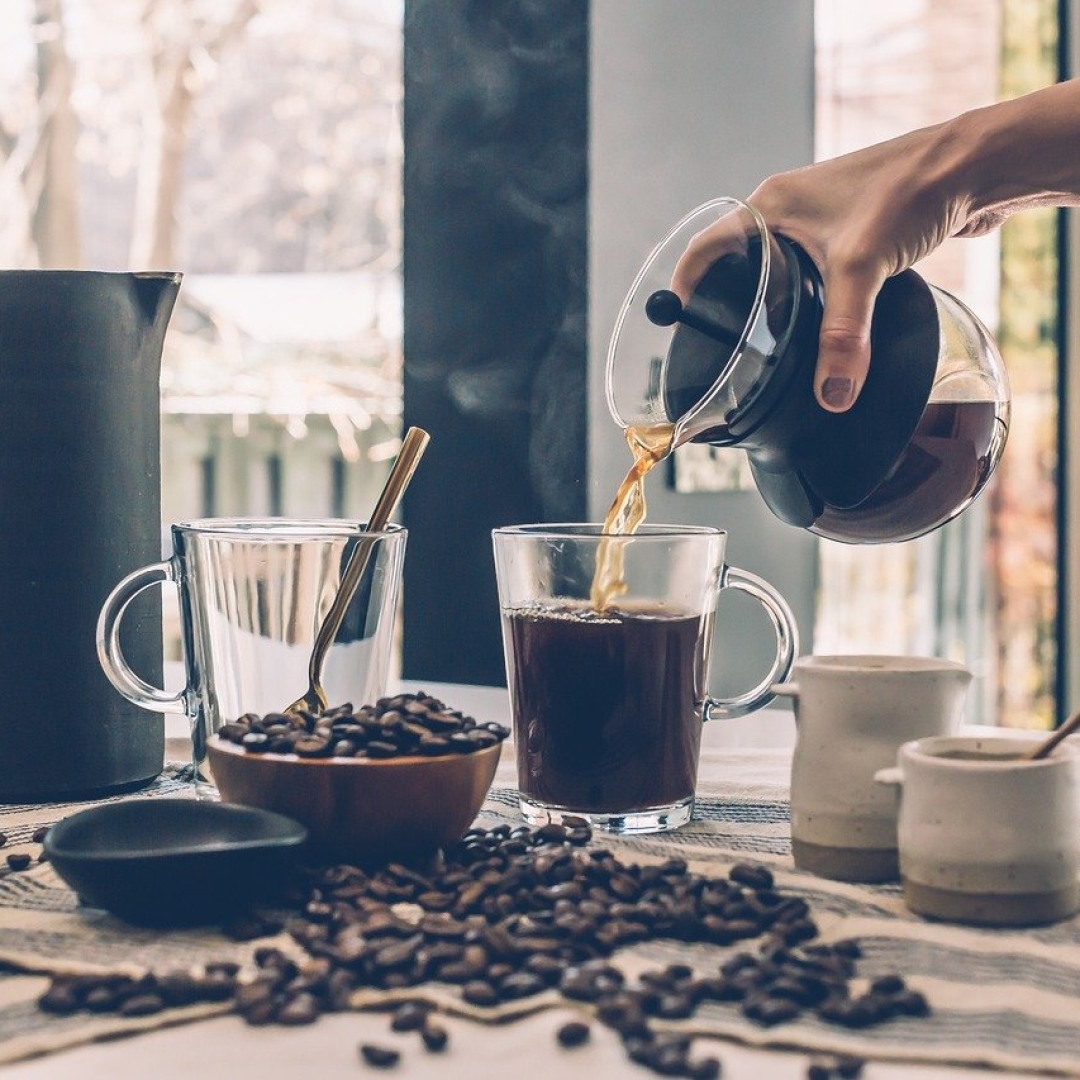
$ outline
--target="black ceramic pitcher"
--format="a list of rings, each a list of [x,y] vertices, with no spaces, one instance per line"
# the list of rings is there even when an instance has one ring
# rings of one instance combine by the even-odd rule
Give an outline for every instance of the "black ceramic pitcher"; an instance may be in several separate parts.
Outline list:
[[[163,718],[139,709],[117,695],[100,669],[95,648],[95,626],[101,604],[117,580],[136,567],[161,558],[159,374],[163,340],[182,276],[175,273],[110,273],[83,271],[0,271],[0,695],[0,802],[73,799],[132,789],[151,781],[162,769],[164,744]],[[126,620],[123,649],[143,677],[160,680],[162,655],[159,612],[148,602]]]

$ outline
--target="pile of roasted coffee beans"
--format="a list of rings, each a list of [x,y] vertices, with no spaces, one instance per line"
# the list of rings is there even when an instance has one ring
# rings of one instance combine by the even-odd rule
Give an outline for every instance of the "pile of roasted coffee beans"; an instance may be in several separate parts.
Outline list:
[[[318,713],[302,710],[260,715],[250,713],[220,727],[218,735],[252,753],[294,754],[303,758],[358,758],[381,759],[417,755],[434,757],[469,753],[498,744],[510,734],[506,727],[492,722],[481,723],[459,711],[448,709],[441,701],[422,692],[385,698],[355,710],[350,702]]]
[[[618,1034],[629,1058],[659,1074],[708,1080],[721,1074],[716,1058],[690,1059],[691,1037],[664,1030],[664,1022],[687,1019],[704,1002],[733,1003],[753,1023],[772,1026],[810,1012],[826,1022],[855,1028],[929,1012],[926,1000],[895,975],[853,985],[860,948],[852,939],[823,945],[805,899],[776,889],[771,872],[761,865],[737,864],[722,878],[692,872],[680,858],[644,865],[624,863],[608,850],[586,847],[592,835],[584,819],[569,819],[561,825],[473,828],[433,865],[421,869],[393,863],[371,874],[349,864],[306,870],[296,893],[298,911],[285,926],[307,957],[299,962],[268,946],[256,950],[253,974],[223,963],[193,975],[57,978],[41,1000],[42,1009],[63,1013],[86,1009],[142,1015],[186,1001],[227,999],[250,1024],[307,1024],[325,1012],[345,1010],[353,990],[364,986],[394,991],[400,996],[431,983],[456,985],[463,1000],[480,1008],[522,1002],[546,992],[590,1010],[597,1021]],[[632,985],[609,958],[623,946],[662,938],[739,947],[712,971],[700,972],[682,963],[642,973]],[[436,1052],[447,1046],[446,1030],[432,1023],[430,1006],[410,999],[393,1013],[392,1027],[418,1031],[425,1047]],[[360,1056],[372,1067],[389,1067],[400,1052],[365,1043]],[[238,939],[275,929],[256,918],[231,924]],[[557,1039],[567,1049],[587,1041],[588,1030],[566,1024]]]
[[[500,724],[480,723],[423,692],[401,693],[355,709],[348,703],[315,714],[303,709],[288,713],[246,714],[219,729],[220,737],[252,754],[295,754],[299,757],[344,757],[379,758],[411,756],[442,757],[452,754],[468,754],[503,741],[511,732]]]

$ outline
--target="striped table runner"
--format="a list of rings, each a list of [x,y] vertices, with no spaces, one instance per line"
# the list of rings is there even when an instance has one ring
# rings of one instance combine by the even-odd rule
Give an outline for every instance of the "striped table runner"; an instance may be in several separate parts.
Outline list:
[[[688,827],[659,837],[598,839],[626,861],[651,862],[674,856],[685,858],[694,870],[718,876],[736,862],[755,861],[770,866],[781,889],[806,897],[825,941],[856,937],[864,947],[858,973],[867,979],[898,972],[928,997],[934,1012],[929,1018],[897,1018],[870,1030],[848,1031],[809,1017],[765,1029],[749,1023],[734,1005],[705,1003],[693,1018],[667,1027],[712,1034],[754,1045],[854,1053],[881,1060],[979,1065],[1080,1076],[1080,916],[1050,927],[1019,931],[973,929],[920,920],[905,909],[898,886],[856,886],[825,881],[795,870],[790,855],[787,785],[790,751],[707,751],[703,757],[697,811]],[[0,877],[0,959],[10,973],[0,975],[0,1062],[79,1043],[119,1031],[187,1021],[222,1009],[218,1005],[137,1020],[81,1016],[58,1018],[39,1014],[33,1001],[46,982],[38,973],[123,967],[168,970],[226,957],[245,962],[254,946],[229,942],[211,929],[163,933],[133,929],[105,914],[84,909],[45,863],[29,870]],[[617,960],[628,971],[683,961],[710,975],[732,950],[661,940],[622,951]],[[30,850],[33,831],[79,808],[68,805],[0,808],[0,830],[9,837],[5,851]],[[519,821],[508,753],[480,818],[482,824]],[[174,795],[190,790],[174,768],[136,798]],[[491,1018],[461,1005],[454,992],[433,988],[431,996],[453,1012]],[[551,995],[513,1006],[532,1009],[552,1003]],[[369,1005],[381,995],[364,991],[356,1004]]]

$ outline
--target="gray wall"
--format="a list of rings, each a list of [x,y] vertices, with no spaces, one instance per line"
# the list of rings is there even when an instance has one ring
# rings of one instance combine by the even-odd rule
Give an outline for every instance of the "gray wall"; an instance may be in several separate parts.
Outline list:
[[[745,196],[769,173],[808,163],[813,155],[813,3],[803,0],[592,0],[590,34],[589,348],[589,517],[600,521],[630,460],[626,446],[604,403],[603,371],[608,339],[626,289],[654,242],[684,213],[715,195]],[[649,521],[718,525],[730,531],[728,562],[766,577],[786,596],[798,618],[804,653],[811,647],[817,540],[774,519],[756,493],[677,494],[655,473],[648,485]],[[719,624],[724,647],[714,650],[714,687],[728,693],[745,689],[763,675],[773,645],[768,623],[747,598],[729,594],[721,604]]]

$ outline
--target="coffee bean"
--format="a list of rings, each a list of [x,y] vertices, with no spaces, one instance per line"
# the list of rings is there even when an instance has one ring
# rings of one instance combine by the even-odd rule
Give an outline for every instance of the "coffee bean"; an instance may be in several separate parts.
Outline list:
[[[589,1041],[591,1032],[589,1026],[585,1023],[577,1021],[569,1021],[558,1028],[556,1038],[560,1045],[566,1048],[576,1048]]]
[[[870,992],[875,994],[884,995],[896,995],[906,990],[906,985],[903,979],[896,975],[887,975],[874,980],[870,985]]]
[[[748,1018],[764,1026],[771,1026],[794,1019],[802,1012],[798,1004],[783,998],[774,998],[762,995],[756,995],[745,1000],[742,1005],[742,1012]]]
[[[165,1007],[165,1003],[159,995],[147,993],[129,997],[122,1001],[118,1010],[121,1016],[135,1017],[152,1015],[162,1011]]]
[[[721,1062],[716,1057],[709,1057],[690,1063],[687,1074],[690,1080],[717,1080],[722,1074]]]
[[[82,1007],[92,1012],[108,1013],[119,1007],[122,998],[115,991],[107,985],[98,985],[89,990],[82,999]]]
[[[27,853],[13,853],[6,856],[7,866],[13,871],[22,871],[28,868],[32,861],[32,856]]]
[[[838,1057],[834,1067],[836,1074],[844,1080],[854,1080],[862,1074],[865,1064],[865,1059],[852,1055],[843,1055]]]
[[[655,1015],[662,1019],[685,1019],[694,1014],[694,1004],[689,996],[678,994],[662,995]]]
[[[499,1003],[499,995],[491,984],[483,980],[476,979],[466,982],[462,988],[462,998],[469,1003],[481,1007],[493,1007]]]
[[[746,864],[737,864],[730,869],[728,876],[730,881],[755,889],[760,889],[764,890],[772,888],[774,881],[772,873],[765,866]]]
[[[34,830],[31,838],[33,842],[39,844],[43,843],[49,831],[50,826],[40,826]]]
[[[424,1027],[431,1009],[429,1004],[421,1002],[407,1002],[396,1009],[391,1020],[391,1030],[398,1032],[416,1031]]]
[[[78,1011],[81,1007],[80,999],[74,987],[57,979],[38,999],[37,1004],[42,1011],[56,1015],[69,1015]]]
[[[445,1050],[449,1040],[448,1032],[443,1027],[427,1022],[421,1029],[420,1033],[424,1046],[428,1051],[437,1053]]]
[[[391,1068],[398,1064],[401,1056],[399,1050],[368,1043],[360,1045],[360,1055],[365,1063],[375,1068]]]
[[[368,757],[378,759],[391,758],[395,756],[399,753],[399,748],[397,744],[384,738],[370,741],[365,747]]]
[[[892,1002],[893,1008],[901,1015],[913,1017],[924,1017],[929,1015],[931,1011],[928,1001],[922,993],[911,990],[906,990],[894,998]]]
[[[823,1062],[812,1062],[807,1069],[807,1080],[831,1080],[833,1073],[831,1066]]]
[[[687,1050],[684,1044],[676,1042],[655,1046],[650,1056],[648,1063],[654,1071],[663,1076],[682,1076],[687,1074],[688,1070]]]
[[[861,947],[857,941],[851,940],[843,940],[832,944],[832,950],[838,955],[853,960],[861,958],[862,954]]]
[[[250,1002],[240,1011],[245,1023],[255,1027],[273,1023],[278,1017],[278,1002],[269,993],[266,997]]]
[[[517,1000],[532,996],[546,989],[547,983],[538,976],[527,972],[519,972],[508,975],[500,981],[498,986],[499,996],[505,1000]]]
[[[830,998],[818,1008],[818,1015],[824,1020],[854,1029],[868,1027],[882,1019],[884,1015],[877,1003],[864,996],[856,999],[840,998]]]

